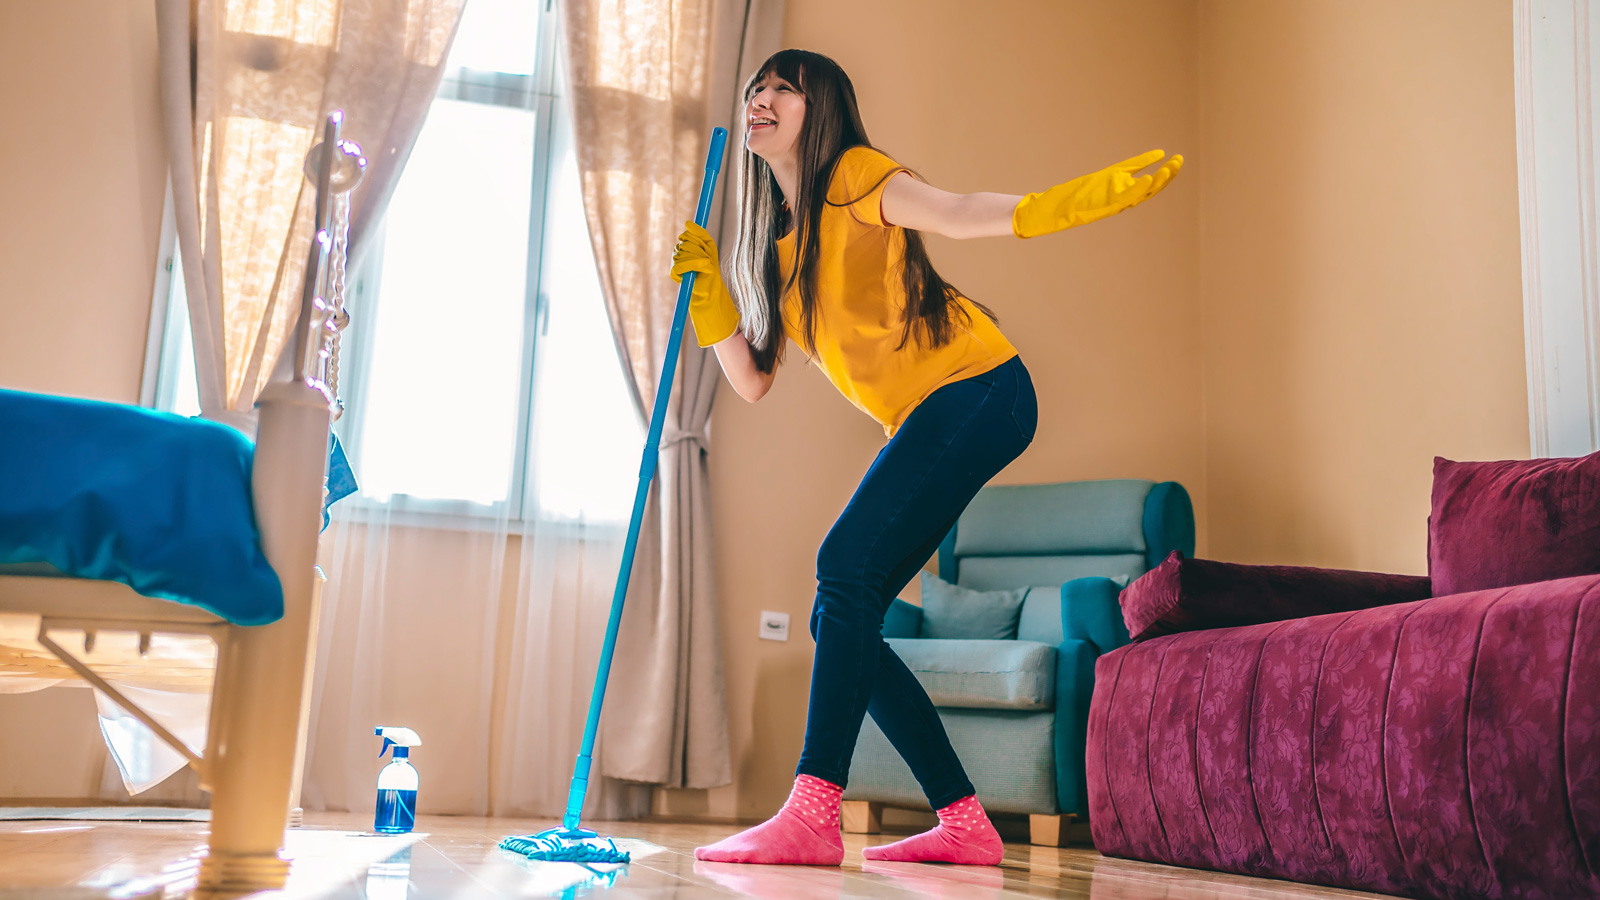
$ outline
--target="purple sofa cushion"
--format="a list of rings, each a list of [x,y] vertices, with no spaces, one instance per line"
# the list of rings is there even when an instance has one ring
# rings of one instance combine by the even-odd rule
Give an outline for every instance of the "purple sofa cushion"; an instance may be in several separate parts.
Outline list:
[[[1351,611],[1425,599],[1433,595],[1428,577],[1359,572],[1292,566],[1258,566],[1188,558],[1175,550],[1159,565],[1122,590],[1119,600],[1130,636],[1136,641],[1167,634],[1204,629],[1281,621],[1335,612]]]
[[[1435,457],[1429,536],[1429,570],[1438,596],[1600,573],[1600,452],[1583,457],[1483,462],[1457,462]]]

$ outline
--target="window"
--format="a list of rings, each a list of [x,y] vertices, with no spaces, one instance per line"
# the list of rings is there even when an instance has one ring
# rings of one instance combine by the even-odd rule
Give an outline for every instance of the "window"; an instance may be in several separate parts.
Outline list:
[[[428,517],[546,517],[617,523],[628,518],[643,433],[621,371],[596,274],[583,212],[568,110],[561,95],[554,4],[517,0],[473,0],[467,6],[438,92],[381,224],[363,239],[345,298],[353,320],[342,343],[340,389],[347,410],[336,426],[363,489],[347,502],[391,502],[395,509]],[[191,414],[197,410],[182,277],[172,277],[165,324],[154,401],[163,408]]]

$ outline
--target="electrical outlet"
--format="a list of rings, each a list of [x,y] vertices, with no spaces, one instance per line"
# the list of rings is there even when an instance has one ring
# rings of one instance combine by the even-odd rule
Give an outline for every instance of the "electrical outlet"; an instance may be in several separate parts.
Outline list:
[[[766,640],[787,641],[790,618],[788,613],[769,611],[762,611],[759,637]]]

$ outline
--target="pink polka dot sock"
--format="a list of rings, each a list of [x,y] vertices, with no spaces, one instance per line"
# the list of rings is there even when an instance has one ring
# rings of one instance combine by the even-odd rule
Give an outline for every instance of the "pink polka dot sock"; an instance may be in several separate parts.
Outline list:
[[[966,865],[999,866],[1004,852],[1003,843],[976,797],[969,796],[937,811],[939,823],[934,829],[891,844],[864,848],[863,855],[866,859],[902,862],[942,862]]]
[[[695,849],[695,859],[717,862],[789,865],[839,866],[844,854],[840,826],[841,787],[810,775],[800,775],[796,779],[789,798],[774,817],[761,824],[711,845]]]

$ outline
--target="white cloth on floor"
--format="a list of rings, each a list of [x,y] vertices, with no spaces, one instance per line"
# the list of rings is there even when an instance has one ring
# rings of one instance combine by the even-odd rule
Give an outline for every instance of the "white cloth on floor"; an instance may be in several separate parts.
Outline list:
[[[160,783],[186,765],[184,757],[158,737],[151,730],[97,689],[95,693],[100,728],[112,757],[130,794],[136,795]],[[210,693],[194,693],[139,687],[121,683],[117,688],[198,755],[203,755],[206,743]]]

